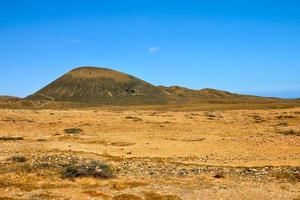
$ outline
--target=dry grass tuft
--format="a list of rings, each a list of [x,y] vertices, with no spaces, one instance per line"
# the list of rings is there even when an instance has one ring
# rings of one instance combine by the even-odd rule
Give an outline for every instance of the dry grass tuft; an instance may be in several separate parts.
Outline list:
[[[300,175],[299,173],[295,173],[289,172],[291,173],[285,172],[278,172],[274,174],[273,173],[273,177],[275,177],[277,179],[282,180],[282,179],[293,183],[297,183],[300,182]]]
[[[213,113],[209,112],[205,112],[204,115],[205,116],[206,116],[208,120],[214,120],[217,116]]]
[[[26,162],[27,160],[27,158],[23,155],[14,155],[12,156],[8,159],[14,162]]]
[[[259,115],[253,115],[252,118],[253,118],[255,123],[262,123],[266,121]]]
[[[126,116],[125,119],[128,119],[134,121],[142,121],[142,118],[135,117],[131,116]]]
[[[225,178],[224,174],[222,173],[216,173],[213,177],[217,179]]]
[[[288,136],[300,136],[300,131],[299,130],[295,130],[291,129],[290,130],[280,131],[281,134]]]
[[[7,140],[24,140],[24,138],[19,136],[0,136],[0,140],[6,141]]]
[[[138,197],[139,196],[128,194],[123,194],[113,197],[113,200],[142,200],[142,198]]]
[[[287,127],[288,126],[288,122],[282,121],[278,123],[277,126]]]
[[[110,196],[98,191],[89,190],[89,191],[82,192],[92,197],[102,197],[104,199],[111,199]]]
[[[64,167],[61,173],[62,177],[65,178],[88,177],[104,178],[105,179],[114,177],[112,171],[108,165],[102,162],[98,161],[92,161],[88,163],[72,164],[70,164]]]
[[[295,116],[289,115],[280,115],[275,118],[280,119],[291,119],[295,118]]]
[[[54,196],[49,194],[44,193],[46,194],[36,194],[31,196],[30,199],[33,200],[47,200],[56,199],[57,197],[58,196]]]
[[[68,134],[79,134],[83,132],[83,130],[79,128],[67,128],[69,129],[65,129],[64,132]]]
[[[150,193],[146,193],[145,196],[145,200],[181,200],[181,198],[176,195],[163,195],[156,193],[152,192]]]

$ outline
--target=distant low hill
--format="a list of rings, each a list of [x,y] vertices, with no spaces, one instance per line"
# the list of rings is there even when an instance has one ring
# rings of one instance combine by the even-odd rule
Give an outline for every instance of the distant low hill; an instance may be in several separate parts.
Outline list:
[[[0,96],[0,102],[5,102],[16,101],[21,100],[21,98],[12,96]]]
[[[157,86],[168,95],[170,96],[185,97],[190,97],[209,98],[230,98],[239,96],[240,95],[224,91],[213,89],[207,88],[199,90],[193,90],[188,88],[177,86],[172,86],[168,87],[164,86]]]
[[[264,97],[232,93],[225,91],[207,88],[198,90],[195,90],[183,87],[177,86],[172,86],[168,87],[164,86],[157,86],[168,96],[169,102],[194,103],[208,102],[213,103],[213,102],[224,103],[231,102],[229,103],[240,102],[249,102],[247,103],[256,102],[261,102],[279,100],[278,98]]]
[[[18,97],[8,96],[0,96],[0,108],[8,108],[12,105],[14,105],[18,102],[22,100],[22,99]]]

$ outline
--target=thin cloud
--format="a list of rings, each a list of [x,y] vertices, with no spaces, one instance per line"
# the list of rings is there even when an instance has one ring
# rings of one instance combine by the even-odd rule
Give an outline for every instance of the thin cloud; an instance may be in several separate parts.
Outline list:
[[[159,47],[155,46],[154,47],[150,47],[149,46],[148,51],[152,53],[159,51]]]
[[[79,43],[79,39],[69,39],[68,38],[67,43]]]

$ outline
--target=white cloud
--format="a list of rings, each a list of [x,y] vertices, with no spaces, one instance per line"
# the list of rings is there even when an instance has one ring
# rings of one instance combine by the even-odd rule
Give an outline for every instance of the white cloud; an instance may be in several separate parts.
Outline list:
[[[75,38],[71,39],[68,39],[67,42],[70,43],[79,43],[79,39],[73,39]]]
[[[155,46],[151,47],[150,48],[149,46],[148,51],[152,53],[159,51],[159,47]]]

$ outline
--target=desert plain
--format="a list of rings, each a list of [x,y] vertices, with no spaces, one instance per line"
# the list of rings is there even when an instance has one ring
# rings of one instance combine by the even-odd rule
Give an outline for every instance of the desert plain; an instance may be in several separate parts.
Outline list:
[[[0,199],[10,200],[15,199],[108,199],[119,200],[123,199],[168,200],[186,199],[190,200],[231,199],[300,199],[300,108],[236,110],[228,109],[195,110],[141,109],[110,107],[78,109],[0,109]],[[106,176],[96,176],[73,170],[72,165],[88,168],[85,163],[100,162],[109,168]]]

